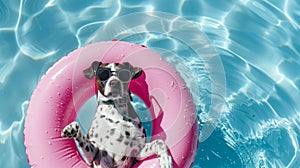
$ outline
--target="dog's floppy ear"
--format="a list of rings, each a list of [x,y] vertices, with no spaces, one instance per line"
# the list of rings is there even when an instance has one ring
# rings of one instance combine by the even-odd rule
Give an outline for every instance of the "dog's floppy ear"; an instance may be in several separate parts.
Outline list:
[[[141,77],[142,72],[142,68],[137,67],[133,67],[129,62],[125,62],[122,64],[126,66],[125,67],[131,71],[133,71],[134,74],[133,75],[132,79],[135,79],[139,77],[140,75]]]
[[[98,68],[101,64],[101,63],[102,62],[94,61],[89,68],[85,69],[83,72],[85,77],[89,79],[92,79],[95,75]]]
[[[132,79],[135,79],[142,75],[143,70],[141,69],[143,68],[138,67],[134,67],[134,77],[133,75]]]

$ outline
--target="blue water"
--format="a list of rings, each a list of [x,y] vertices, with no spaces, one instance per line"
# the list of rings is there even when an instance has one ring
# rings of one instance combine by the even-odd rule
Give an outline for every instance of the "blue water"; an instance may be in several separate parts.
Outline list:
[[[150,25],[142,27],[140,34],[122,37],[127,41],[143,44],[159,52],[176,67],[185,80],[193,95],[198,111],[200,141],[195,162],[192,167],[300,167],[299,145],[300,139],[300,33],[300,3],[296,0],[229,0],[225,1],[213,0],[155,0],[151,1],[142,0],[138,1],[130,0],[100,1],[43,0],[39,1],[33,0],[0,0],[0,142],[0,161],[1,167],[29,167],[25,153],[23,130],[26,111],[31,95],[42,75],[57,61],[63,56],[77,48],[93,41],[96,30],[104,30],[112,24],[115,18],[138,12],[150,12],[157,11],[166,12],[172,15],[164,14],[167,18],[166,25],[172,25],[167,31],[147,32],[156,28]],[[204,57],[209,53],[198,54],[190,44],[170,36],[165,32],[173,32],[175,35],[191,27],[196,28],[202,32],[192,32],[196,36],[203,32],[196,44],[205,42],[208,46],[198,46],[202,49],[211,48],[210,52],[217,58],[210,62]],[[180,25],[174,26],[171,24],[174,20],[173,15],[191,21],[185,27]],[[224,103],[213,111],[217,101]],[[129,28],[120,24],[120,31]],[[97,36],[98,40],[102,38]]]

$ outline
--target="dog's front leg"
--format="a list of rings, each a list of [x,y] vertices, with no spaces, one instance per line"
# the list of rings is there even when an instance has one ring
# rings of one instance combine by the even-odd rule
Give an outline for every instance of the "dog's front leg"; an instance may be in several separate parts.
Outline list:
[[[94,147],[96,146],[86,138],[83,134],[77,122],[72,122],[63,129],[61,136],[67,138],[74,138],[78,143],[83,153],[86,158],[87,163],[90,165],[92,165],[92,163],[96,157],[96,156],[99,152],[98,148]]]
[[[142,148],[140,152],[136,158],[139,160],[141,160],[154,154],[156,154],[158,158],[160,163],[160,167],[163,168],[172,168],[172,159],[170,155],[168,153],[167,148],[164,142],[165,141],[159,140],[155,140],[149,143],[146,143],[144,147]]]

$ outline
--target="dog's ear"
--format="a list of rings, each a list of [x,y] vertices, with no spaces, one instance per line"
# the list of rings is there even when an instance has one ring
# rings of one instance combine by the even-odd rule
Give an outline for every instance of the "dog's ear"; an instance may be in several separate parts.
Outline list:
[[[134,67],[134,77],[133,75],[132,79],[135,79],[141,76],[143,71],[142,68],[138,67]]]
[[[101,62],[95,61],[94,61],[89,68],[88,68],[83,71],[84,75],[86,78],[91,79],[96,75],[96,72],[98,68],[101,64]]]
[[[133,75],[132,79],[135,79],[139,77],[140,75],[141,77],[142,72],[142,68],[137,67],[133,67],[129,62],[124,62],[123,65],[128,69],[131,71],[133,71],[134,75]]]

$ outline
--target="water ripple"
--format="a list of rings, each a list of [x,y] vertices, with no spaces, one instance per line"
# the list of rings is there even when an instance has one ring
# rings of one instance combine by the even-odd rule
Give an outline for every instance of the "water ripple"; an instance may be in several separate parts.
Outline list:
[[[12,71],[15,65],[15,62],[19,57],[18,49],[16,40],[15,39],[15,35],[13,30],[7,29],[8,30],[4,30],[0,31],[0,52],[2,55],[1,54],[0,67],[0,84],[5,82],[7,77]]]
[[[82,27],[86,28],[86,25],[95,22],[106,21],[118,15],[120,11],[120,2],[116,1],[109,3],[93,3],[87,2],[80,5],[71,5],[66,1],[62,1],[59,3],[51,1],[50,2],[40,1],[21,1],[21,6],[20,8],[22,12],[19,17],[19,22],[16,29],[17,29],[16,33],[19,47],[24,54],[34,59],[40,59],[51,56],[57,56],[65,55],[66,51],[70,51],[81,45],[84,41],[77,39],[78,35],[78,30],[82,31]]]
[[[143,12],[162,11],[172,13],[189,19],[205,33],[220,55],[226,74],[226,96],[221,98],[226,101],[226,108],[221,112],[222,116],[216,130],[206,141],[199,143],[199,149],[193,167],[299,167],[300,163],[299,148],[300,136],[300,40],[300,3],[296,0],[284,0],[280,1],[268,0],[263,1],[255,0],[230,0],[226,1],[210,0],[175,0],[133,1],[129,0],[119,1],[84,1],[80,2],[48,0],[44,1],[24,0],[11,0],[9,1],[0,1],[0,101],[1,108],[0,119],[0,151],[7,151],[0,154],[0,161],[3,167],[28,167],[23,142],[23,127],[26,108],[31,95],[39,79],[51,65],[64,55],[86,43],[98,28],[107,25],[113,18],[136,12]],[[198,75],[195,81],[187,80],[187,84],[196,96],[201,95],[196,102],[199,107],[199,125],[209,123],[212,119],[207,110],[210,105],[210,95],[219,93],[211,93],[211,81],[205,67],[206,63],[189,57],[194,52],[188,52],[189,47],[183,48],[177,41],[155,33],[150,33],[145,35],[139,34],[134,37],[129,37],[125,39],[158,48],[168,48],[169,52],[163,50],[164,55],[173,54],[178,57],[166,57],[170,62],[174,63],[185,78],[189,78],[190,71]],[[144,25],[139,30],[147,31],[150,25]]]
[[[1,162],[1,166],[4,167],[28,167],[27,160],[25,156],[24,158],[25,151],[24,144],[22,143],[24,140],[23,134],[24,126],[25,113],[27,109],[29,102],[30,101],[27,101],[23,102],[20,114],[17,119],[13,122],[9,128],[5,129],[4,130],[2,126],[0,121],[0,151],[2,151],[0,154]],[[19,164],[22,163],[22,165]]]

